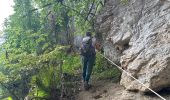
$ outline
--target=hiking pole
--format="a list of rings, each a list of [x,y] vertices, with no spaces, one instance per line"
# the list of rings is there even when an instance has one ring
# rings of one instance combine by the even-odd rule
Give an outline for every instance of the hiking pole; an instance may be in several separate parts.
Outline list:
[[[116,67],[124,72],[129,76],[135,80],[148,89],[156,95],[163,100],[167,100],[166,99],[156,92],[150,88],[148,87],[143,83],[137,79],[129,73],[122,68],[120,67],[122,66],[119,66],[112,61],[108,58],[102,54],[100,52],[99,54],[111,63],[111,64],[116,66]]]

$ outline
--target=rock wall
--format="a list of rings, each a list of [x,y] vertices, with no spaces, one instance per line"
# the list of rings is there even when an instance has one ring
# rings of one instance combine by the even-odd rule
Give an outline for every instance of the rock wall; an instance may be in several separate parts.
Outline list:
[[[100,36],[104,47],[105,54],[106,56],[122,66],[125,70],[142,82],[148,87],[157,91],[163,88],[170,86],[170,28],[170,0],[126,0],[129,2],[122,2],[125,0],[107,0],[105,6],[97,17],[96,22],[96,30],[97,36]],[[149,90],[128,76],[122,72],[121,83],[128,90],[138,90],[144,92],[148,92]]]

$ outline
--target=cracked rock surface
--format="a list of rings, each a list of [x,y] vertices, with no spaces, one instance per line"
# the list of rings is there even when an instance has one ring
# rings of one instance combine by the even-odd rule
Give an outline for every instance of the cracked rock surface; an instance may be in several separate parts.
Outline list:
[[[128,72],[148,87],[156,91],[158,91],[163,88],[170,87],[170,0],[129,0],[126,4],[121,2],[121,0],[108,0],[105,5],[105,6],[97,17],[95,26],[96,30],[97,36],[102,36],[101,40],[104,47],[104,51],[105,55],[113,61],[119,64]],[[146,87],[144,87],[136,81],[125,74],[127,73],[122,73],[121,84],[128,90],[137,90],[143,92],[150,92]]]

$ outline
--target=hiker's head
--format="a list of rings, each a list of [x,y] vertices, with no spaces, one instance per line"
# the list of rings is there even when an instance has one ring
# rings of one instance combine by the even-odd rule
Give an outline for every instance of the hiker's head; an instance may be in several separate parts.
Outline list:
[[[91,32],[86,32],[86,36],[92,37],[91,36]]]

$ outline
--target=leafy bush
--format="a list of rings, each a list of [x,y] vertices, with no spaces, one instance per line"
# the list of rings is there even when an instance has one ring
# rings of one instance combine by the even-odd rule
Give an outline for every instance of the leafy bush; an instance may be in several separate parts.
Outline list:
[[[94,67],[94,71],[93,71],[95,76],[96,76],[97,79],[112,79],[117,81],[118,80],[119,80],[121,73],[119,70],[119,69],[112,65],[103,57],[98,53],[97,52],[96,59],[96,66]]]
[[[81,68],[81,63],[80,56],[78,55],[69,55],[65,57],[64,60],[63,67],[63,71],[64,73],[75,74],[78,72],[75,72]]]
[[[41,57],[44,61],[46,59],[47,62],[50,61],[56,60],[60,61],[59,60],[63,62],[63,65],[62,63],[55,65],[52,63],[47,63],[48,64],[46,65],[42,65],[45,67],[42,67],[38,73],[34,76],[32,77],[32,81],[31,83],[32,87],[36,86],[35,90],[29,93],[29,96],[33,97],[34,94],[39,94],[35,96],[39,97],[43,98],[43,97],[52,99],[54,98],[51,98],[53,93],[52,92],[56,91],[56,94],[54,95],[58,95],[58,97],[60,96],[61,82],[60,72],[61,74],[60,66],[61,68],[60,64],[63,66],[62,67],[62,73],[66,73],[73,76],[78,72],[76,72],[80,67],[80,57],[75,54],[66,54],[62,48],[61,49],[63,50],[57,49],[58,47],[56,48],[56,52],[55,50],[50,52],[45,55],[47,56]],[[56,57],[58,58],[55,58]]]

